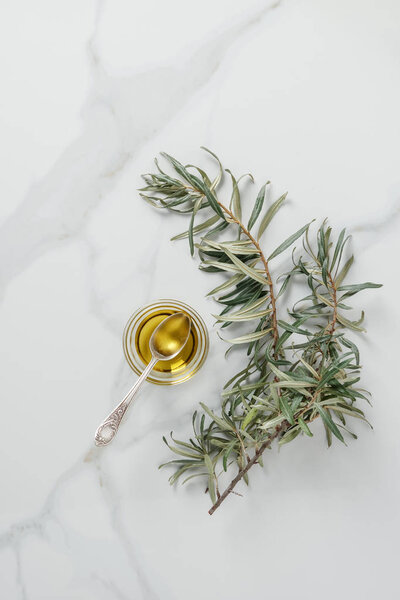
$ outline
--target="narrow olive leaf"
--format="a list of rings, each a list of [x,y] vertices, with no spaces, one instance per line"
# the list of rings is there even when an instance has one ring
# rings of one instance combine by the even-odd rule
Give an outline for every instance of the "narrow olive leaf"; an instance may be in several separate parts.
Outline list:
[[[282,413],[291,425],[294,425],[295,421],[294,420],[294,416],[291,408],[285,396],[286,395],[283,395],[279,396],[279,403]]]
[[[328,282],[328,256],[326,256],[323,262],[321,270],[321,273],[323,281],[327,289],[329,285]]]
[[[305,367],[313,376],[316,380],[320,380],[321,377],[320,376],[314,368],[300,356],[298,357],[300,361]]]
[[[209,455],[205,453],[204,458],[204,462],[211,477],[215,476],[214,475],[214,468],[213,463]]]
[[[346,347],[351,349],[353,352],[355,356],[356,363],[359,364],[360,360],[360,356],[359,351],[356,345],[351,341],[341,336],[340,340]]]
[[[216,294],[229,288],[235,285],[244,279],[245,275],[243,274],[237,274],[227,280],[227,281],[220,285],[214,288],[207,295],[207,296],[211,296]]]
[[[219,221],[220,219],[218,215],[213,216],[202,223],[194,227],[193,228],[193,234],[196,234],[204,230],[209,228],[212,225]],[[189,231],[185,231],[171,238],[171,241],[179,240],[188,238],[189,236]]]
[[[333,271],[333,269],[336,263],[340,250],[342,249],[344,237],[345,235],[346,230],[344,227],[340,233],[336,244],[332,260],[330,266],[330,270]]]
[[[192,176],[182,164],[170,155],[168,153],[162,152],[161,151],[161,155],[168,161],[172,164],[176,172],[187,182],[191,184],[193,184],[194,180],[194,176]]]
[[[338,288],[340,286],[342,282],[345,278],[348,272],[354,261],[354,256],[352,255],[347,261],[343,267],[339,272],[335,279],[335,284]]]
[[[226,171],[230,174],[232,181],[232,193],[230,207],[232,211],[233,208],[233,213],[237,219],[241,220],[242,216],[240,197],[240,193],[236,179],[230,170],[226,168]]]
[[[280,296],[282,296],[286,289],[290,281],[292,274],[288,274],[285,278],[281,287],[276,297],[277,300]]]
[[[202,270],[206,270],[208,266],[209,267],[213,267],[216,271],[225,271],[238,273],[240,271],[239,267],[233,264],[224,262],[216,261],[211,261],[205,260],[199,265],[199,269]]]
[[[301,417],[298,417],[297,422],[298,420],[298,424],[302,430],[307,436],[312,437],[313,435],[307,424],[305,422]]]
[[[329,429],[338,439],[344,443],[345,443],[344,439],[340,431],[337,426],[332,419],[328,412],[321,406],[317,403],[316,402],[315,406],[322,419],[324,423]]]
[[[216,501],[215,482],[214,475],[212,475],[210,474],[208,478],[208,490],[211,500],[212,503],[214,504]]]
[[[275,250],[268,258],[268,260],[270,260],[274,258],[280,254],[285,250],[291,246],[309,227],[310,225],[313,221],[311,221],[289,237],[281,244]]]
[[[224,213],[223,212],[214,195],[214,192],[207,186],[202,182],[201,183],[199,179],[197,183],[197,184],[200,189],[200,191],[202,191],[206,197],[211,207],[221,218],[225,219]]]
[[[337,313],[337,320],[344,326],[355,331],[364,332],[366,331],[365,328],[359,326],[356,322],[350,321],[345,318],[341,315]]]
[[[378,288],[382,287],[382,284],[377,284],[369,282],[364,282],[366,283],[341,286],[340,286],[336,289],[339,291],[345,291],[345,293],[340,297],[342,298],[349,297],[365,289]]]
[[[301,430],[300,430],[299,426],[295,426],[289,430],[280,438],[279,442],[279,446],[283,445],[290,442],[298,436]]]
[[[215,249],[221,250],[225,252],[225,250],[229,250],[232,254],[239,255],[257,255],[260,251],[250,245],[242,245],[237,242],[220,242],[212,241],[207,238],[202,238],[202,249],[206,249],[210,250]]]
[[[249,219],[247,228],[249,232],[257,220],[258,217],[262,209],[264,203],[266,192],[266,186],[271,182],[267,181],[262,187],[259,192],[256,199],[252,212]]]
[[[228,423],[223,419],[217,416],[212,410],[208,408],[208,406],[201,402],[200,403],[200,404],[203,409],[221,428],[222,429],[226,431],[230,431],[228,430],[234,431],[234,428]]]
[[[225,253],[230,259],[243,273],[247,275],[254,280],[264,284],[268,283],[265,276],[264,276],[253,268],[250,267],[234,255],[228,250],[226,248]]]
[[[270,299],[270,295],[266,294],[257,299],[253,302],[247,303],[236,313],[238,315],[252,312],[257,308],[263,305],[266,301]]]
[[[185,165],[185,167],[186,169],[191,168],[195,169],[201,176],[203,180],[204,183],[209,187],[211,187],[211,182],[208,176],[205,172],[205,171],[198,167],[198,166],[190,164]]]
[[[220,160],[217,155],[207,148],[203,146],[201,146],[201,150],[202,149],[211,155],[218,163],[219,167],[219,171],[217,175],[214,179],[211,185],[211,190],[215,190],[221,181],[223,176],[223,168],[221,163]]]
[[[331,447],[332,443],[332,433],[328,426],[324,423],[324,425],[326,436],[328,448]]]
[[[252,407],[242,422],[241,427],[242,430],[245,430],[250,423],[256,418],[258,414],[258,410],[256,407]]]
[[[306,387],[312,387],[316,386],[307,381],[296,381],[281,381],[270,383],[271,387],[275,387],[289,389],[294,389],[302,393],[308,397],[312,397],[311,393],[307,391]]]
[[[260,427],[260,429],[264,429],[263,430],[272,428],[278,426],[276,425],[280,425],[285,418],[283,415],[279,415],[275,417],[264,422]]]
[[[200,477],[208,475],[206,472],[199,472],[201,473],[196,473],[189,476],[182,481],[182,485],[183,485],[189,481],[197,477]]]
[[[232,344],[239,344],[252,342],[261,339],[269,333],[273,328],[263,329],[264,330],[254,332],[231,339],[227,339],[221,338],[226,342]]]
[[[228,445],[224,453],[223,458],[223,468],[226,473],[227,470],[227,462],[230,455],[236,446],[237,441],[236,439],[231,442]]]
[[[312,332],[300,328],[290,324],[282,320],[279,320],[278,323],[281,327],[287,331],[303,335],[311,336]]]
[[[287,192],[279,198],[270,206],[262,220],[258,231],[257,238],[259,240],[268,226],[279,209],[285,200],[287,196]]]
[[[253,313],[249,313],[247,312],[239,314],[233,314],[229,313],[225,315],[220,314],[220,315],[213,314],[212,316],[218,321],[231,322],[242,322],[261,318],[271,313],[273,309],[265,309],[265,310]]]
[[[344,407],[340,405],[338,406],[336,405],[324,404],[325,409],[331,409],[336,411],[362,420],[366,422],[370,425],[367,420],[363,415],[353,411],[350,406]]]

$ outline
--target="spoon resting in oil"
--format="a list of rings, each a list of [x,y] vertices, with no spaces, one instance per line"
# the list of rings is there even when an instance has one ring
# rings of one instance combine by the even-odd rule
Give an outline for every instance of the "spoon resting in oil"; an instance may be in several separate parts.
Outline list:
[[[170,360],[177,356],[186,344],[190,335],[191,325],[191,318],[184,313],[180,312],[172,315],[163,320],[155,329],[149,341],[149,345],[152,358],[141,375],[117,407],[109,414],[96,431],[95,436],[95,444],[98,446],[104,446],[111,442],[117,432],[122,419],[141,385],[147,378],[153,368],[158,361],[166,360]]]

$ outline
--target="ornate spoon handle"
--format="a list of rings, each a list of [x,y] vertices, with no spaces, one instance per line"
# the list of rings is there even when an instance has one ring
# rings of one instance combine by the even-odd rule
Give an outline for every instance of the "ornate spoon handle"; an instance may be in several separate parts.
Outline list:
[[[95,444],[98,446],[104,446],[111,442],[118,430],[122,419],[131,403],[136,393],[142,384],[147,378],[154,366],[158,362],[158,358],[153,358],[142,373],[139,378],[128,392],[124,398],[118,405],[106,418],[96,431],[95,436]]]

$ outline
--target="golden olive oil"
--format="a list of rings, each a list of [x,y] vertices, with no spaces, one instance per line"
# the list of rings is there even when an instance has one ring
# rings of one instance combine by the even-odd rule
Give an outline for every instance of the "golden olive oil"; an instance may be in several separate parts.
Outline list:
[[[158,307],[155,311],[147,315],[138,326],[135,338],[135,347],[142,361],[147,365],[151,359],[151,354],[149,346],[149,341],[154,330],[166,317],[181,311],[176,311],[168,308]],[[195,355],[199,342],[199,334],[195,325],[192,320],[192,325],[188,340],[179,354],[174,358],[170,360],[160,361],[156,363],[154,370],[161,372],[168,372],[175,373],[185,368],[190,362]]]

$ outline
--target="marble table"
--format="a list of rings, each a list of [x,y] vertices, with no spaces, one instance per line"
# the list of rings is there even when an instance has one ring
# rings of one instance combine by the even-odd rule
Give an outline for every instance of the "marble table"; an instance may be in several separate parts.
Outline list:
[[[1,400],[0,595],[3,600],[180,600],[261,598],[314,600],[398,598],[400,412],[396,376],[398,372],[398,316],[400,77],[399,3],[394,0],[295,0],[171,2],[170,1],[3,2],[0,29],[2,91],[0,99],[1,195],[0,211],[1,359]],[[356,423],[357,441],[327,449],[322,429],[281,449],[269,452],[264,469],[255,469],[243,497],[231,496],[213,517],[208,516],[209,499],[199,484],[170,488],[167,473],[156,468],[170,456],[161,436],[172,430],[184,436],[189,432],[191,414],[201,400],[218,407],[220,388],[237,366],[238,358],[224,359],[225,344],[217,337],[211,314],[216,307],[204,296],[216,280],[198,271],[185,243],[170,243],[169,238],[184,229],[183,220],[153,210],[139,199],[140,174],[151,169],[153,157],[163,149],[186,161],[211,164],[198,147],[210,146],[235,173],[252,171],[259,185],[269,178],[277,195],[288,189],[290,200],[265,243],[273,245],[306,221],[328,216],[333,227],[349,226],[355,255],[354,281],[381,281],[382,290],[359,294],[359,306],[366,309],[368,336],[360,341],[366,386],[373,394],[373,407],[366,410],[375,430]],[[148,385],[111,447],[100,449],[93,447],[93,430],[134,380],[122,354],[121,337],[125,322],[136,307],[161,297],[179,298],[198,309],[210,327],[211,347],[208,363],[192,381],[169,389]]]

